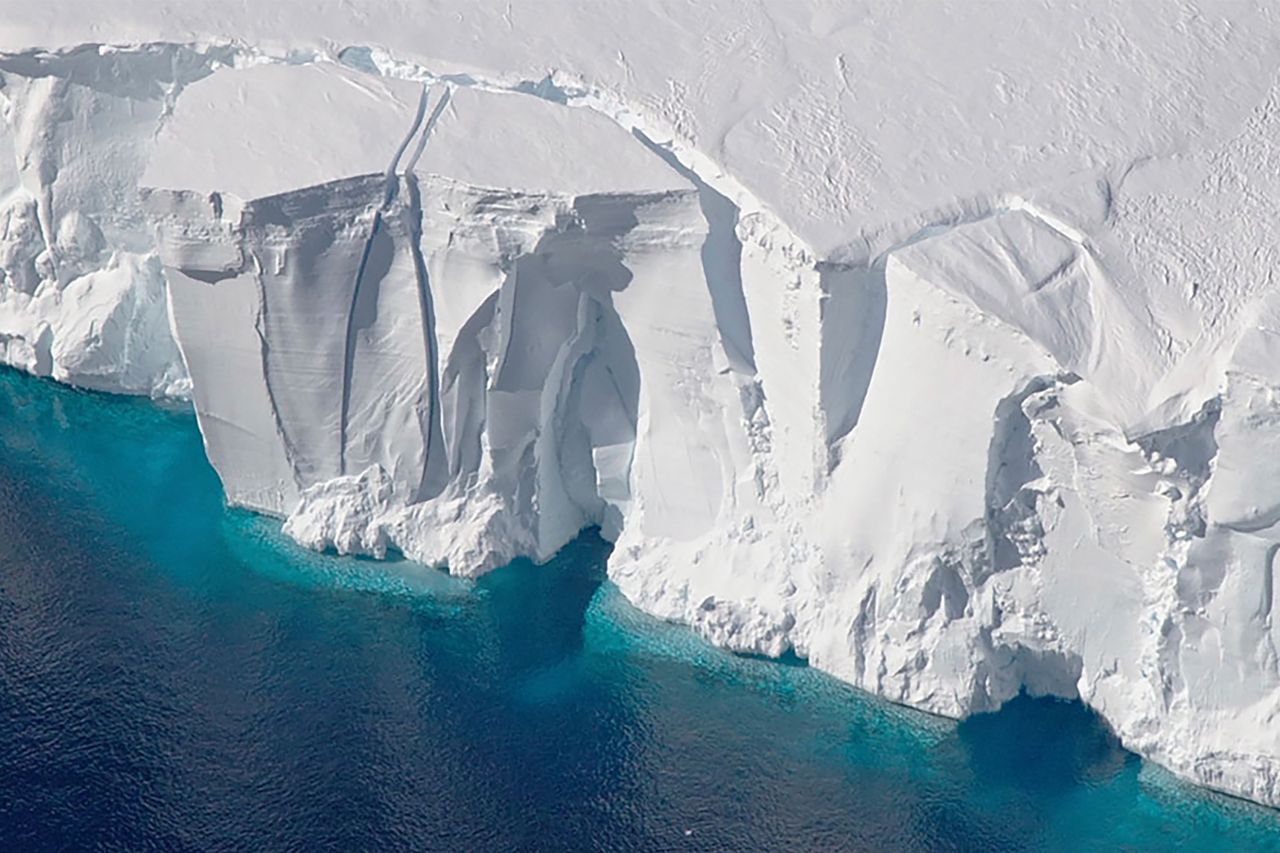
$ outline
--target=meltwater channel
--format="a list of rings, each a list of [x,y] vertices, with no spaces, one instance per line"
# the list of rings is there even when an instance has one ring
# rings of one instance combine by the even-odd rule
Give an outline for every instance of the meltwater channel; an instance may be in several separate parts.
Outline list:
[[[634,611],[604,578],[605,543],[587,533],[546,566],[517,562],[471,584],[407,562],[382,563],[310,554],[281,538],[278,523],[226,508],[190,412],[143,401],[83,393],[4,370],[0,375],[0,849],[357,850],[1280,850],[1280,814],[1190,787],[1122,749],[1097,718],[1078,704],[1020,697],[1000,712],[956,724],[886,704],[803,666],[732,656]]]

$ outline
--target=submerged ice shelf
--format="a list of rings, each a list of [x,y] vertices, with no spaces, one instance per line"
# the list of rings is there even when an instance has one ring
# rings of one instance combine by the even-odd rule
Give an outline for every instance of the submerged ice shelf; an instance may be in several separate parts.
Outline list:
[[[523,555],[545,560],[587,525],[616,541],[609,574],[633,602],[740,652],[798,655],[854,684],[902,703],[957,717],[997,707],[1021,690],[1080,698],[1104,716],[1129,747],[1200,783],[1280,806],[1280,665],[1272,610],[1280,505],[1270,448],[1280,442],[1280,304],[1275,287],[1275,89],[1258,68],[1280,65],[1280,54],[1248,33],[1277,30],[1265,12],[1151,25],[1117,11],[1059,65],[998,31],[988,57],[937,48],[931,80],[960,105],[939,113],[935,88],[912,90],[893,75],[922,73],[919,54],[879,67],[842,51],[825,66],[808,65],[865,29],[920,51],[946,23],[891,12],[869,22],[839,21],[815,9],[758,27],[759,55],[792,55],[811,78],[745,79],[738,95],[654,88],[662,21],[635,22],[637,52],[574,54],[572,74],[504,77],[497,53],[434,63],[402,42],[361,48],[247,33],[235,42],[119,38],[137,47],[10,52],[0,57],[6,127],[0,142],[0,354],[9,365],[98,389],[192,397],[208,454],[232,502],[285,517],[288,533],[307,545],[380,556],[390,550],[473,575]],[[1187,70],[1211,67],[1223,98],[1187,99]],[[899,138],[905,119],[918,121],[920,140]]]

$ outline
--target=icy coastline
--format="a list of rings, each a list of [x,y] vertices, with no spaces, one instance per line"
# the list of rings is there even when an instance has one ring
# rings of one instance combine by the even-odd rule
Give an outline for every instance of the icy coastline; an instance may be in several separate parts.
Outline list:
[[[460,574],[478,574],[522,555],[545,559],[590,524],[616,542],[609,575],[635,604],[739,651],[796,655],[856,685],[899,702],[956,717],[995,708],[1021,690],[1080,698],[1107,719],[1128,747],[1201,784],[1280,806],[1280,668],[1272,610],[1280,505],[1270,448],[1280,440],[1280,306],[1274,285],[1274,92],[1257,84],[1261,49],[1223,67],[1231,99],[1108,141],[1082,117],[1074,131],[1093,146],[1093,165],[1045,161],[990,178],[991,192],[968,193],[963,145],[922,163],[956,190],[940,207],[904,184],[897,209],[862,208],[862,227],[837,238],[822,210],[837,197],[856,209],[862,174],[813,176],[818,117],[783,123],[797,156],[741,175],[742,152],[695,145],[667,110],[553,77],[533,83],[473,71],[437,73],[391,50],[274,51],[221,42],[10,52],[0,57],[6,130],[0,138],[0,355],[7,364],[88,388],[193,399],[208,453],[232,502],[285,517],[287,533],[306,545],[381,556],[389,547]],[[1041,108],[1032,94],[1011,100],[1012,127],[1027,127]],[[1182,85],[1158,56],[1146,58],[1154,87]],[[884,140],[840,161],[867,164],[896,151]],[[1228,48],[1206,36],[1189,55],[1205,64]],[[1135,71],[1119,61],[1101,71],[1119,86]],[[788,201],[762,175],[791,175]]]

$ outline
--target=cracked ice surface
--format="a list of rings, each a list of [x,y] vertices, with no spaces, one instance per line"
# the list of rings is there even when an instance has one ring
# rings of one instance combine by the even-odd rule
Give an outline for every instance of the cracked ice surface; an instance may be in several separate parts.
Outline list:
[[[1280,674],[1273,597],[1280,538],[1280,298],[1276,297],[1280,22],[1266,5],[1028,3],[978,32],[963,5],[703,2],[660,14],[644,3],[593,2],[567,16],[541,4],[372,3],[354,20],[337,3],[280,1],[266,17],[242,3],[192,4],[161,18],[140,0],[104,0],[92,21],[64,2],[12,5],[0,41],[4,124],[0,153],[0,359],[31,371],[104,390],[192,396],[209,456],[233,502],[287,517],[286,531],[307,545],[382,556],[391,549],[471,575],[523,554],[545,559],[587,524],[617,541],[609,574],[635,603],[737,650],[805,656],[812,664],[894,700],[955,717],[995,707],[1021,690],[1082,698],[1108,720],[1129,747],[1207,785],[1280,806]]]

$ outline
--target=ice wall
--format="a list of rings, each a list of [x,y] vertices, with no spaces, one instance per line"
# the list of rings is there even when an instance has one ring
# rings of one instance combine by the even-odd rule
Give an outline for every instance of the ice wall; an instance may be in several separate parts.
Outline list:
[[[197,189],[147,190],[170,283],[175,333],[193,379],[195,403],[211,458],[233,501],[289,517],[289,531],[309,544],[382,554],[390,545],[463,574],[482,571],[526,553],[546,559],[584,527],[596,523],[615,536],[627,517],[642,518],[653,536],[705,534],[717,521],[727,431],[742,426],[714,424],[737,391],[716,366],[727,362],[700,251],[708,238],[695,187],[612,123],[542,101],[438,88],[432,107],[423,86],[375,80],[338,67],[261,67],[196,83],[163,132],[146,182],[157,187],[191,184]],[[317,129],[292,122],[280,104],[294,93],[357,120],[358,131],[320,154],[306,154]],[[253,157],[264,149],[291,153],[282,169],[264,169]],[[637,509],[634,494],[648,490],[666,498]],[[234,122],[251,127],[233,140],[216,131]],[[313,184],[319,174],[352,176]]]
[[[308,545],[383,556],[389,549],[467,575],[524,555],[545,559],[587,524],[616,541],[609,575],[635,603],[738,651],[796,654],[850,682],[896,701],[955,717],[997,707],[1020,690],[1080,698],[1103,714],[1128,746],[1203,784],[1280,805],[1280,674],[1272,616],[1280,505],[1269,458],[1280,441],[1274,284],[1274,93],[1243,71],[1229,98],[1147,126],[1118,121],[1116,135],[1082,118],[1071,133],[1034,103],[1022,128],[1049,141],[1016,149],[1007,173],[968,135],[953,142],[921,117],[933,150],[904,144],[914,161],[873,163],[899,149],[863,127],[864,148],[834,142],[828,170],[811,159],[823,114],[806,89],[778,137],[799,153],[754,163],[742,146],[747,119],[697,148],[663,101],[469,71],[442,75],[372,47],[304,55],[231,45],[8,55],[0,59],[6,115],[0,250],[0,353],[9,364],[93,388],[192,396],[209,455],[232,502],[285,516],[287,532]],[[881,97],[874,68],[855,80],[847,56],[833,66],[865,95]],[[1130,67],[1094,65],[1090,82],[1136,83]],[[794,197],[749,191],[793,180]],[[1074,90],[1075,56],[1057,85]],[[1023,116],[1012,80],[1007,113]],[[923,117],[928,92],[907,113]]]
[[[149,158],[153,137],[182,86],[207,74],[222,61],[223,51],[159,47],[119,52],[87,48],[56,55],[7,56],[0,60],[0,104],[5,120],[0,143],[0,333],[0,362],[85,387],[144,394],[181,395],[188,389],[185,373],[169,335],[164,281],[138,194],[139,180]]]

